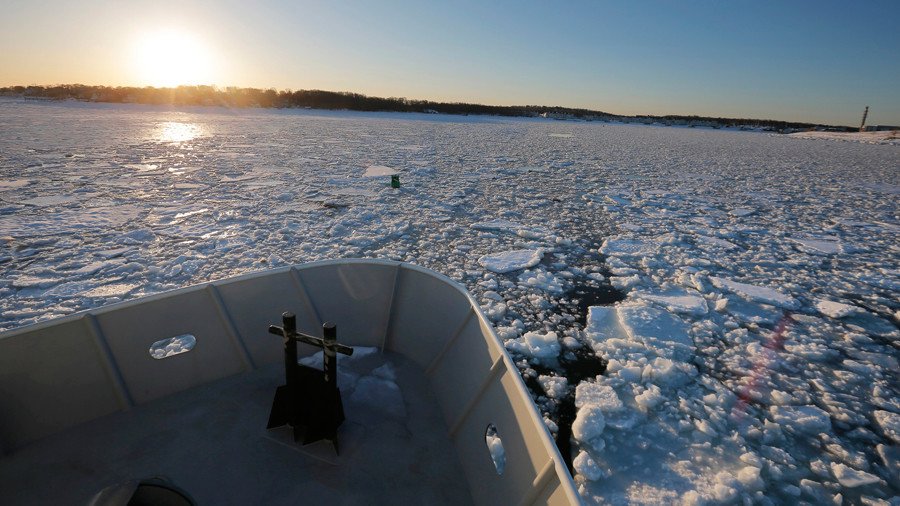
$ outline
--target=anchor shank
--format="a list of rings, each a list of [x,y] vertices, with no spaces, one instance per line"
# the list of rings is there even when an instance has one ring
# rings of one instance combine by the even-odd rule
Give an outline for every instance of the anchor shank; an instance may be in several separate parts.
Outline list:
[[[298,354],[297,351],[297,341],[291,337],[296,332],[296,316],[288,311],[282,314],[283,324],[283,334],[284,356],[286,383],[289,389],[294,390],[299,387]]]
[[[337,362],[336,351],[336,327],[334,323],[326,322],[323,326],[323,352],[325,380],[329,387],[333,388],[337,388],[336,367]]]

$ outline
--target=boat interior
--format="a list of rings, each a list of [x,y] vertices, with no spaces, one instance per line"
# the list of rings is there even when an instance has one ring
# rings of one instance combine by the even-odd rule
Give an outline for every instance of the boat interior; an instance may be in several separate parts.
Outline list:
[[[338,260],[254,273],[108,306],[0,334],[0,504],[101,504],[110,491],[153,478],[173,485],[197,504],[360,504],[413,502],[420,504],[577,504],[578,498],[572,479],[530,398],[515,367],[473,299],[461,286],[430,270],[397,262],[378,260]],[[323,322],[335,323],[338,342],[354,348],[353,355],[338,357],[338,380],[346,418],[337,433],[337,445],[326,439],[306,445],[295,441],[290,427],[265,429],[275,391],[285,380],[282,340],[266,331],[286,311],[295,313],[298,331],[321,336]],[[301,363],[321,368],[322,350],[300,343]]]

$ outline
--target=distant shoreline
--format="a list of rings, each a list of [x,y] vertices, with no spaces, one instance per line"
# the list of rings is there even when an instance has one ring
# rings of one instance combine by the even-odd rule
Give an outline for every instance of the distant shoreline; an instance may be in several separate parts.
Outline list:
[[[88,102],[184,106],[218,106],[244,108],[258,108],[344,110],[374,112],[411,112],[439,114],[504,116],[509,117],[539,117],[560,120],[597,121],[693,127],[726,128],[787,133],[815,129],[839,132],[857,131],[851,127],[762,119],[732,118],[674,115],[655,116],[651,115],[626,116],[591,110],[553,106],[526,105],[522,106],[498,106],[478,104],[437,102],[402,98],[371,97],[356,93],[315,90],[279,91],[273,89],[237,88],[232,87],[221,89],[210,86],[181,86],[174,88],[90,86],[74,84],[51,86],[13,86],[0,88],[0,96],[17,97],[27,100],[72,100]]]

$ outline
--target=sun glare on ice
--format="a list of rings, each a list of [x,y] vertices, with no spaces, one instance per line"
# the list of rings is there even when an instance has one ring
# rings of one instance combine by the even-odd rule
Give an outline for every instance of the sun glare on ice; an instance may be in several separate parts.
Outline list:
[[[170,143],[180,143],[192,140],[203,135],[203,130],[201,126],[193,123],[171,122],[162,122],[157,128],[154,137],[161,142]]]
[[[143,34],[135,43],[133,62],[138,80],[145,85],[160,87],[171,87],[182,85],[214,84],[214,68],[213,55],[202,42],[190,33],[177,30],[160,30]]]

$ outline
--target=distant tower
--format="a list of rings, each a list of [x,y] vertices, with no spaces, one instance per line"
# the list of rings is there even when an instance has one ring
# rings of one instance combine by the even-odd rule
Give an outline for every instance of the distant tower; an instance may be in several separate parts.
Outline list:
[[[859,131],[863,132],[865,128],[865,124],[869,108],[869,106],[866,106],[863,114],[861,123]]]

